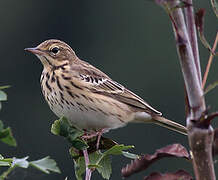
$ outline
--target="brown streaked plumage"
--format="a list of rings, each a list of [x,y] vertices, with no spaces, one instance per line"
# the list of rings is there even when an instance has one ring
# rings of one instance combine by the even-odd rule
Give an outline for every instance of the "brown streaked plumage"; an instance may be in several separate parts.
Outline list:
[[[169,120],[163,118],[161,113],[152,107],[141,98],[120,84],[113,80],[101,71],[88,63],[79,59],[69,45],[59,40],[52,39],[44,42],[35,48],[29,48],[25,49],[36,55],[41,61],[44,67],[41,77],[41,85],[43,94],[53,112],[59,117],[64,116],[68,118],[73,125],[81,129],[85,129],[89,131],[98,131],[104,129],[112,129],[124,126],[129,122],[152,122],[184,134],[186,134],[186,128],[181,125]]]

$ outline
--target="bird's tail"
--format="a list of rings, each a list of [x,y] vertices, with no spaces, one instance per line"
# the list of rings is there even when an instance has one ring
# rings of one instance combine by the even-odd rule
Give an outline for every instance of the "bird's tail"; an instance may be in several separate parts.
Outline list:
[[[156,124],[169,129],[180,133],[186,135],[187,135],[187,128],[182,125],[175,122],[167,119],[163,117],[159,116],[153,116],[152,118],[152,122]]]

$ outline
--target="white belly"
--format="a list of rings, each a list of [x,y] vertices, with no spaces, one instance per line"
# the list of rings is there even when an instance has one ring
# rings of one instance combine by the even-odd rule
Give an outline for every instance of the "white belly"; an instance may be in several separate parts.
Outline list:
[[[121,127],[125,125],[126,125],[126,123],[122,121],[114,115],[109,115],[102,111],[97,110],[97,108],[93,106],[95,105],[93,104],[88,104],[88,106],[80,105],[84,103],[84,102],[80,101],[83,99],[73,101],[73,102],[68,103],[64,101],[64,102],[57,98],[52,102],[48,100],[49,99],[54,99],[55,95],[52,93],[48,95],[47,101],[51,109],[58,117],[62,117],[63,116],[67,118],[72,124],[74,126],[75,126],[80,129],[92,130],[109,129],[113,129]],[[104,106],[104,104],[101,105]]]
[[[55,114],[59,117],[65,116],[72,124],[73,125],[81,129],[92,130],[97,130],[105,128],[112,129],[121,127],[125,125],[125,123],[124,123],[119,120],[114,116],[110,116],[110,117],[107,116],[101,112],[97,112],[90,109],[87,110],[83,108],[77,106],[77,107],[69,105],[70,106],[65,106],[65,108],[63,108],[58,105],[54,106],[50,106],[50,107]]]

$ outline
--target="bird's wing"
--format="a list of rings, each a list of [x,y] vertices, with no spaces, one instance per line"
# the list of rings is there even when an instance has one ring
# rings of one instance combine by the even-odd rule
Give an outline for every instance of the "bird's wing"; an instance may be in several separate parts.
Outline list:
[[[110,78],[104,73],[93,66],[87,63],[85,63],[85,69],[84,66],[80,72],[79,77],[84,83],[89,85],[90,89],[93,93],[101,94],[110,97],[126,104],[140,110],[147,111],[153,113],[157,115],[161,115],[162,113],[158,111],[153,108],[141,98],[120,84],[114,81]]]

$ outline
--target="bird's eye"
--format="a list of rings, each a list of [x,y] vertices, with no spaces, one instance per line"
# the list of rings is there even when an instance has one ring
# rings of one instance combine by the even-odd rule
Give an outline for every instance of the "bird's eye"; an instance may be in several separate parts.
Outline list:
[[[57,54],[58,53],[60,49],[57,47],[53,47],[52,49],[51,47],[51,51],[53,54]]]

